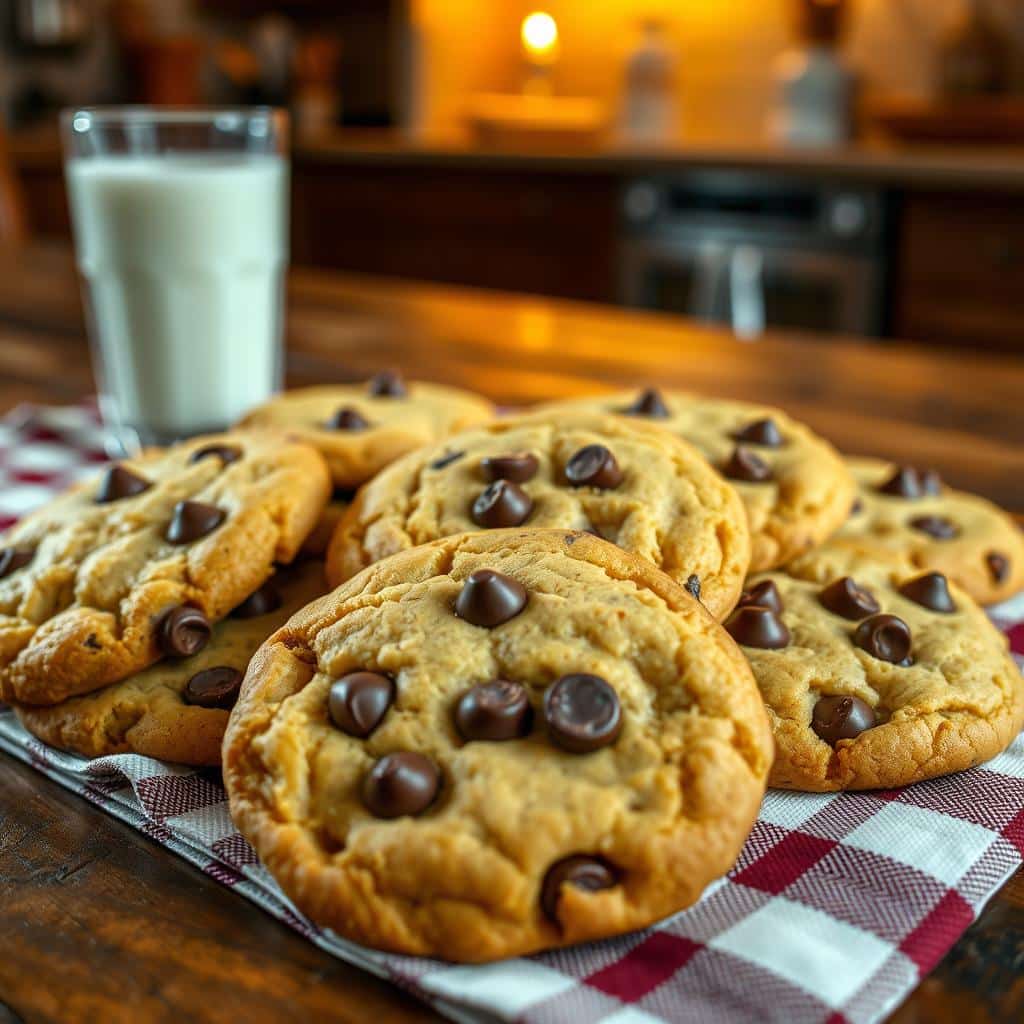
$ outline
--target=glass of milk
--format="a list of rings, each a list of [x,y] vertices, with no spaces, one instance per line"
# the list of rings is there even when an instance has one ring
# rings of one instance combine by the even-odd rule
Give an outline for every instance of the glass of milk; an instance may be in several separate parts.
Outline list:
[[[285,274],[288,257],[288,115],[269,108],[190,110],[143,108],[97,108],[65,111],[62,120],[67,184],[102,415],[125,452],[228,426],[280,387]]]

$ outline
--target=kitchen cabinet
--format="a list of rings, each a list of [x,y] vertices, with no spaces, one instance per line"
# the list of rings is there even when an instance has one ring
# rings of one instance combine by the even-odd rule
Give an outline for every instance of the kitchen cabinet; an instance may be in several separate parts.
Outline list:
[[[893,295],[892,333],[898,336],[961,346],[1024,352],[1024,201],[1024,197],[1010,193],[987,194],[940,191],[917,191],[904,194],[900,205],[897,270]]]
[[[322,164],[298,162],[294,174],[293,234],[295,262],[339,269],[608,302],[615,301],[615,255],[617,192],[615,178],[591,174],[522,173],[487,169]]]

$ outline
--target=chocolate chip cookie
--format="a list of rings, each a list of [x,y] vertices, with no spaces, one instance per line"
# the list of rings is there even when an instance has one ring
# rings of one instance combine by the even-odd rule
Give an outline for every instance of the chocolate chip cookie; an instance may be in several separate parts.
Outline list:
[[[20,522],[0,538],[0,698],[31,704],[51,704],[132,676],[166,654],[181,655],[181,644],[225,616],[271,575],[274,563],[291,561],[322,512],[330,491],[324,459],[311,447],[264,434],[229,433],[196,439],[111,466],[94,481],[78,486]]]
[[[935,471],[859,457],[846,460],[860,488],[845,524],[820,551],[810,554],[807,568],[799,568],[802,575],[817,569],[833,576],[848,572],[855,562],[872,559],[943,573],[983,605],[1009,598],[1024,588],[1024,535],[1008,515],[986,499],[947,487]]]
[[[125,680],[49,707],[15,706],[21,724],[45,743],[87,757],[97,757],[128,752],[193,765],[219,765],[223,734],[249,660],[258,647],[296,611],[326,592],[322,562],[307,560],[284,567],[210,630],[208,642],[191,656],[166,659]]]
[[[550,409],[603,411],[657,424],[695,445],[738,491],[748,513],[752,545],[751,571],[776,567],[821,543],[843,523],[854,495],[853,479],[830,444],[778,409],[732,400],[718,399],[680,391],[645,389],[555,403]]]
[[[607,936],[646,925],[694,902],[706,884],[732,865],[758,809],[772,752],[764,709],[746,663],[724,631],[685,590],[647,562],[584,533],[503,530],[448,538],[381,561],[293,618],[253,658],[225,738],[224,769],[233,818],[290,897],[313,919],[350,939],[375,947],[460,961],[485,961]]]
[[[827,577],[822,568],[804,565],[808,579],[776,571],[752,577],[740,603],[725,625],[749,660],[766,703],[775,736],[777,756],[770,777],[771,786],[813,791],[896,787],[967,768],[994,757],[1014,739],[1024,724],[1024,678],[1008,653],[1006,640],[972,599],[940,572],[883,566],[867,561],[858,564],[855,576]]]
[[[749,561],[749,535],[741,500],[694,448],[672,434],[647,423],[587,412],[567,410],[500,420],[404,457],[362,488],[335,533],[328,552],[328,580],[335,586],[371,563],[415,545],[462,532],[521,526],[589,530],[658,565],[679,583],[688,582],[714,616],[721,618],[735,605]]]
[[[385,466],[407,452],[439,440],[452,433],[490,420],[494,412],[492,404],[478,395],[454,388],[423,382],[405,382],[395,373],[380,373],[363,385],[336,385],[287,391],[252,411],[242,421],[241,426],[280,430],[317,448],[327,460],[335,487],[356,488]]]

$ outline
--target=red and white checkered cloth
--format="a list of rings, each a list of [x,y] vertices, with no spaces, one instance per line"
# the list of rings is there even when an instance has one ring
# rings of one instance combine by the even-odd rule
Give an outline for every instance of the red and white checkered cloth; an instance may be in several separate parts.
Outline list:
[[[281,919],[324,950],[395,982],[455,1020],[640,1024],[691,1022],[871,1022],[891,1011],[939,960],[1024,857],[1024,735],[1004,754],[981,768],[900,790],[862,794],[815,795],[770,791],[735,870],[707,890],[698,904],[648,930],[602,942],[481,967],[380,954],[344,941],[312,924],[293,908],[231,822],[219,776],[128,754],[89,761],[55,751],[27,736],[9,711],[0,711],[0,747],[135,827]],[[103,437],[93,409],[19,409],[0,422],[0,529],[103,460]],[[1024,594],[991,612],[1024,655]]]

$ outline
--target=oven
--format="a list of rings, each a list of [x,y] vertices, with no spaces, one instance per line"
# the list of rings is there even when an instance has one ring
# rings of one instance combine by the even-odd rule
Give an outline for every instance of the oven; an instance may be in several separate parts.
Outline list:
[[[870,188],[827,184],[754,172],[700,171],[682,175],[640,178],[626,183],[621,197],[624,228],[620,266],[620,299],[629,306],[675,312],[703,320],[728,324],[739,337],[754,338],[770,327],[877,336],[883,328],[887,215],[882,191]]]

